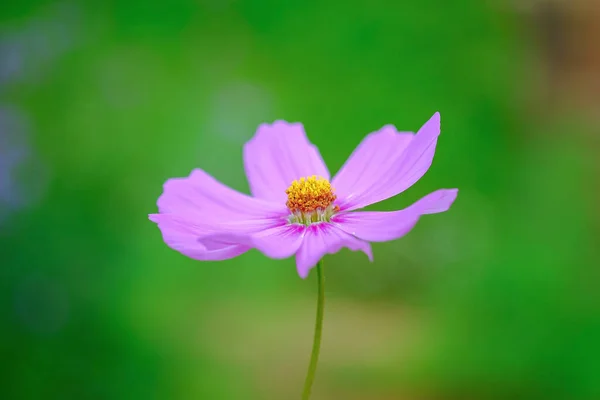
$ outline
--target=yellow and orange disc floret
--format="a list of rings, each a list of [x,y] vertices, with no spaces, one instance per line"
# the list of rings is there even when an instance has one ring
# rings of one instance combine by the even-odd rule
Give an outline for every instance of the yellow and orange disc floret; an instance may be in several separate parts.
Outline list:
[[[288,198],[286,205],[291,213],[288,219],[290,223],[296,223],[306,225],[319,222],[328,222],[335,212],[339,211],[339,207],[332,205],[336,199],[333,188],[327,179],[313,175],[314,176],[300,178],[299,180],[294,180],[290,186],[286,191]]]

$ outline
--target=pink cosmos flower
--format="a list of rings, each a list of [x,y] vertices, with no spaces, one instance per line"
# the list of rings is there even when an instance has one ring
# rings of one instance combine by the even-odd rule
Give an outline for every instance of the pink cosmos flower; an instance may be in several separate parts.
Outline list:
[[[415,133],[398,131],[390,124],[369,135],[363,140],[333,179],[315,146],[308,141],[302,124],[282,121],[260,125],[254,137],[244,146],[243,153],[245,168],[252,196],[238,192],[222,184],[200,169],[194,170],[188,177],[168,179],[157,204],[160,213],[149,215],[150,220],[158,224],[167,245],[187,256],[199,260],[222,260],[236,257],[254,247],[269,257],[279,259],[295,256],[298,273],[303,279],[325,254],[338,252],[343,247],[364,252],[372,262],[371,242],[389,241],[402,237],[412,229],[422,215],[446,212],[457,197],[458,189],[441,189],[427,195],[405,209],[389,212],[355,211],[404,192],[423,176],[432,163],[440,130],[440,114],[436,113]]]

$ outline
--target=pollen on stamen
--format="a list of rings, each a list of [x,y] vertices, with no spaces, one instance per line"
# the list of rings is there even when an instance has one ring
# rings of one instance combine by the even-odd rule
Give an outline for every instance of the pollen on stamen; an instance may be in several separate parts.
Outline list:
[[[294,180],[290,186],[286,191],[288,198],[286,205],[292,213],[310,214],[316,211],[328,209],[336,199],[333,188],[327,179],[313,175],[314,176],[300,178],[299,180]]]

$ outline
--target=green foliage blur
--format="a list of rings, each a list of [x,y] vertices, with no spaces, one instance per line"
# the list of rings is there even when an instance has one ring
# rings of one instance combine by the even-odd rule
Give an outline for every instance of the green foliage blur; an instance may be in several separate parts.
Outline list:
[[[235,189],[248,192],[242,164],[242,147],[260,123],[281,119],[300,121],[334,173],[364,136],[388,123],[415,132],[436,110],[442,115],[442,131],[433,165],[424,178],[405,193],[372,207],[376,210],[400,209],[437,188],[460,188],[458,199],[449,212],[424,217],[410,234],[395,242],[373,244],[375,262],[347,250],[326,258],[327,298],[322,352],[313,399],[554,399],[577,400],[600,399],[600,317],[597,208],[592,201],[592,151],[584,140],[590,127],[576,111],[548,112],[539,107],[535,81],[543,69],[538,46],[509,2],[445,0],[349,2],[218,0],[92,2],[24,0],[0,5],[0,399],[299,399],[310,352],[316,297],[315,275],[301,281],[292,260],[270,260],[255,251],[225,262],[197,262],[166,247],[156,226],[148,220],[165,180],[201,168]]]

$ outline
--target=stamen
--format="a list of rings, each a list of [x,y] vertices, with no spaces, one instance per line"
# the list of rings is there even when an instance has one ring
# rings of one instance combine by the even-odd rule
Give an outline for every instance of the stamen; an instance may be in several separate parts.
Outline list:
[[[286,191],[288,198],[286,205],[291,212],[290,219],[290,223],[301,223],[307,225],[317,222],[329,221],[332,215],[340,208],[332,205],[336,198],[330,183],[326,178],[314,176],[299,179],[294,181]]]

